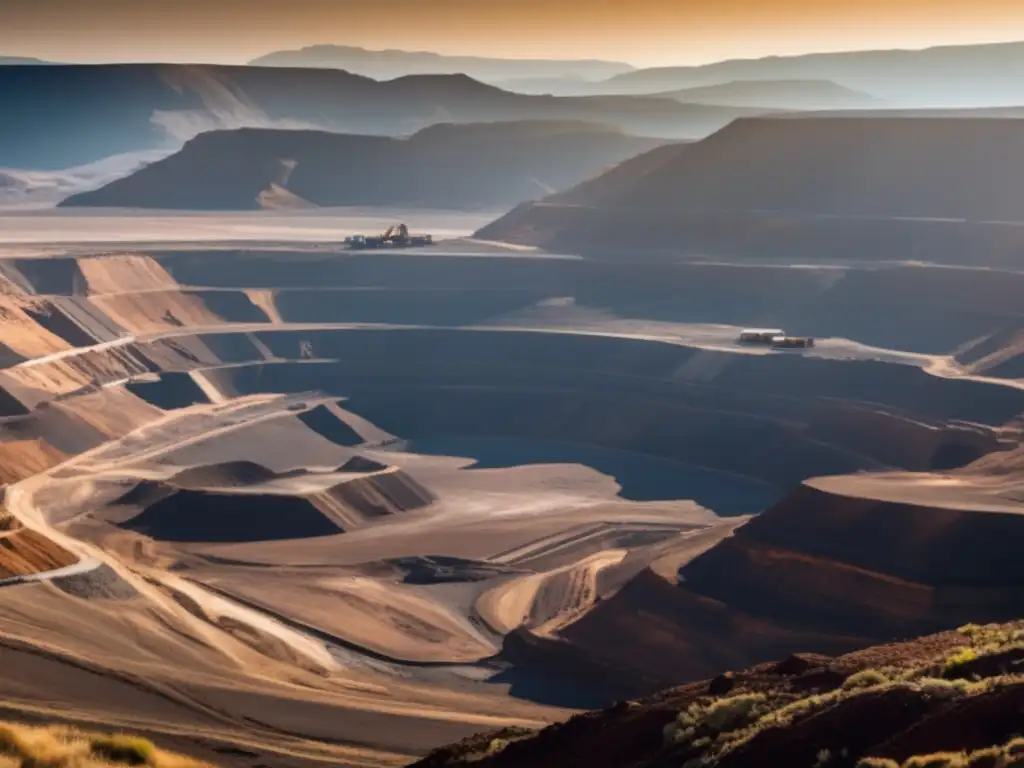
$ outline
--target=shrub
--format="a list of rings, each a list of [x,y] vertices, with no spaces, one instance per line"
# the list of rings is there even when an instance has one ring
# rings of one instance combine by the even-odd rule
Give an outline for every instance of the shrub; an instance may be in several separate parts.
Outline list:
[[[815,766],[817,768],[828,765],[832,760],[832,751],[826,748],[818,751]]]
[[[861,759],[856,763],[856,768],[900,768],[899,764],[893,760],[886,758],[866,757]]]
[[[948,677],[955,673],[964,665],[974,661],[978,658],[978,653],[972,648],[962,648],[948,657],[943,666],[943,675]]]
[[[0,768],[109,768],[113,765],[152,766],[156,768],[210,768],[207,764],[161,751],[146,739],[124,735],[107,735],[84,732],[69,726],[56,726],[40,727],[0,722]]]
[[[509,742],[507,739],[499,738],[495,738],[490,741],[486,754],[489,756],[497,754],[502,751],[508,746]]]
[[[743,694],[719,700],[712,703],[705,713],[701,724],[715,733],[720,733],[732,730],[743,725],[749,720],[757,705],[763,703],[766,697],[762,694]]]
[[[705,706],[695,702],[678,714],[676,720],[665,727],[663,733],[665,745],[674,744],[694,738],[702,730],[714,736],[731,731],[746,725],[760,715],[760,707],[767,698],[762,694],[739,694],[739,695],[718,699]]]
[[[951,698],[968,693],[971,684],[967,681],[963,680],[949,680],[938,678],[923,678],[916,682],[917,689],[928,696],[936,698]]]
[[[879,671],[872,669],[867,669],[856,673],[847,678],[842,684],[842,688],[847,690],[859,688],[868,688],[888,682],[888,678]]]
[[[986,749],[978,750],[970,753],[967,762],[968,768],[999,768],[1003,761],[1003,749],[998,747],[992,747]]]
[[[91,743],[90,748],[92,754],[112,762],[136,766],[149,764],[153,764],[156,753],[156,749],[152,742],[142,738],[120,734],[95,738]]]
[[[1024,755],[1024,737],[1019,737],[1013,739],[1005,745],[1004,752],[1008,755]]]
[[[937,753],[912,757],[904,763],[903,768],[967,768],[968,766],[966,755],[963,753]]]

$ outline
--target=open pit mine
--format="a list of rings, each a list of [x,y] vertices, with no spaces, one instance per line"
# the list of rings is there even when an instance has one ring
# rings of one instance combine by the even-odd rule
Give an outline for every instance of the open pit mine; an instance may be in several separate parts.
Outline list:
[[[0,643],[7,671],[0,682],[6,706],[71,722],[98,722],[147,735],[167,747],[227,765],[404,765],[441,744],[505,726],[538,728],[574,713],[800,650],[837,654],[897,637],[1021,615],[1024,575],[1014,542],[1023,529],[1020,448],[1024,391],[1021,274],[912,265],[885,269],[583,260],[465,240],[390,252],[301,245],[264,250],[226,245],[11,250],[0,264],[3,525],[0,564]],[[795,354],[773,342],[796,330],[816,340]],[[905,296],[921,285],[911,317]],[[741,337],[762,328],[768,343]]]

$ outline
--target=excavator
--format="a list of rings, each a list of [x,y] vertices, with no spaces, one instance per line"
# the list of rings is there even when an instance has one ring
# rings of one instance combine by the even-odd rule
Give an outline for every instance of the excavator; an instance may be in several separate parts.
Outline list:
[[[355,235],[345,239],[344,244],[350,249],[355,250],[385,248],[399,248],[434,245],[433,235],[410,235],[408,228],[403,222],[389,227],[382,235],[374,236]]]

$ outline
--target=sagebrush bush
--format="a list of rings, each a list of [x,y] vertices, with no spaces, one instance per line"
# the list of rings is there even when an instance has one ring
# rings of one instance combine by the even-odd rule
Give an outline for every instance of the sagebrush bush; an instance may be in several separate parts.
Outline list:
[[[716,735],[728,732],[746,725],[760,715],[757,708],[764,703],[767,698],[762,694],[751,693],[722,698],[705,705],[694,703],[679,713],[675,721],[665,727],[664,736],[666,744],[679,742],[691,739],[700,732],[704,732]]]
[[[967,760],[967,765],[971,768],[999,768],[1004,763],[1003,756],[1003,749],[998,747],[993,747],[971,752]]]
[[[707,728],[716,733],[720,733],[732,730],[746,723],[758,704],[764,702],[766,697],[762,694],[743,694],[716,701],[706,710],[702,723]]]
[[[903,768],[968,768],[967,756],[963,753],[955,753],[946,752],[927,755],[914,756],[903,764]]]
[[[964,665],[974,661],[978,658],[978,652],[973,648],[966,647],[960,649],[946,658],[942,670],[944,676],[949,676],[957,672]]]
[[[0,768],[108,768],[112,765],[151,766],[155,768],[210,768],[207,764],[162,751],[146,739],[123,734],[111,735],[88,733],[66,726],[35,727],[0,722]]]
[[[143,738],[124,735],[111,735],[93,739],[90,746],[90,751],[95,755],[111,762],[137,766],[155,763],[156,747],[153,743]]]
[[[879,671],[874,669],[865,669],[850,676],[842,683],[842,688],[848,690],[858,688],[866,688],[871,687],[885,683],[889,681],[887,677]]]

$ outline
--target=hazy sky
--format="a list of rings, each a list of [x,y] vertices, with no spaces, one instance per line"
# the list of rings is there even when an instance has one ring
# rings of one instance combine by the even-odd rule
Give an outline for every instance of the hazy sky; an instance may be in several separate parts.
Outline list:
[[[1024,0],[621,0],[285,0],[0,0],[0,55],[22,55],[74,61],[137,60],[242,62],[272,50],[327,43],[517,57],[588,57],[618,59],[642,65],[700,63],[723,58],[875,47],[922,47],[935,44],[1024,39]]]

